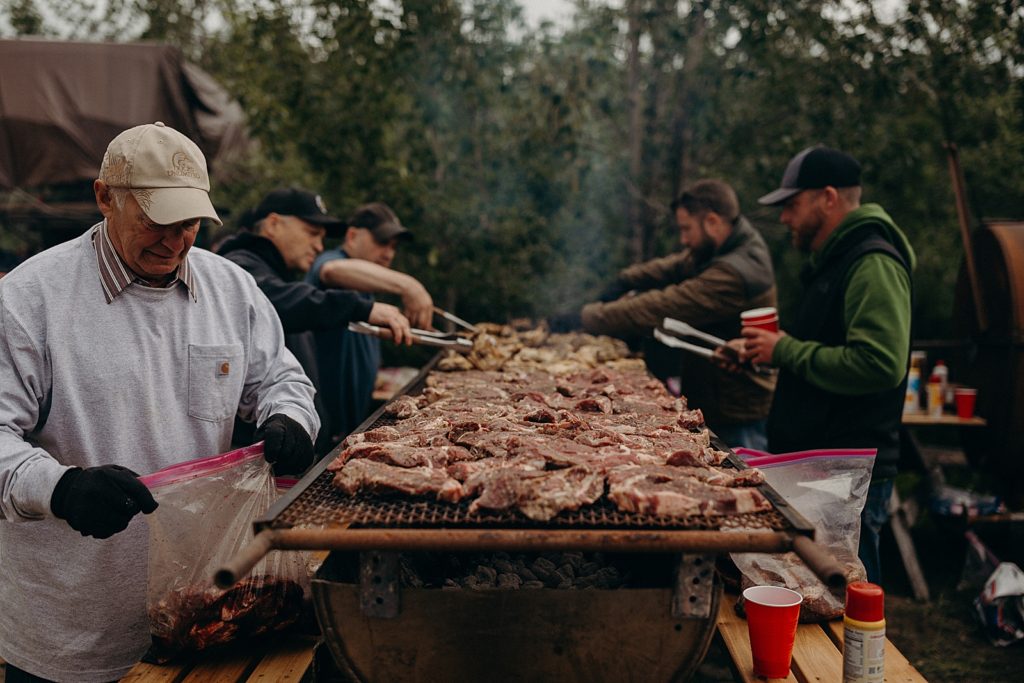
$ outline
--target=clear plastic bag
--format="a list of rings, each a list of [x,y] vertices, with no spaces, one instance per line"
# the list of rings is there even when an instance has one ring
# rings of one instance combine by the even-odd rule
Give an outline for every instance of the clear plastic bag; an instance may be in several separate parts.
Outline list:
[[[309,580],[301,555],[274,551],[262,559],[249,575],[227,590],[214,586],[213,573],[253,539],[253,521],[266,510],[277,496],[271,466],[264,460],[262,443],[242,449],[182,463],[141,478],[160,505],[149,517],[150,547],[147,605],[153,642],[143,661],[164,663],[184,654],[290,627],[299,621],[309,594]]]
[[[762,470],[768,484],[816,528],[815,540],[845,567],[847,581],[865,580],[866,572],[858,557],[860,530],[860,514],[866,501],[876,449],[838,449],[805,451],[783,454],[770,454],[740,447],[736,452],[751,466]],[[829,620],[842,615],[846,596],[842,591],[830,591],[795,554],[734,553],[730,556],[742,575],[741,586],[760,585],[780,585],[799,592],[804,596],[800,619],[804,623]]]

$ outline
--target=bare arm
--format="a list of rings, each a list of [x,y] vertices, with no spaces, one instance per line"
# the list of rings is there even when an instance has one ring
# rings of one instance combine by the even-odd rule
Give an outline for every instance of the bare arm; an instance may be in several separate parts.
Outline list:
[[[422,329],[432,329],[433,299],[419,281],[408,275],[363,259],[348,258],[330,260],[321,266],[319,276],[322,283],[327,287],[353,290],[372,293],[388,293],[400,296],[406,316],[413,326]]]

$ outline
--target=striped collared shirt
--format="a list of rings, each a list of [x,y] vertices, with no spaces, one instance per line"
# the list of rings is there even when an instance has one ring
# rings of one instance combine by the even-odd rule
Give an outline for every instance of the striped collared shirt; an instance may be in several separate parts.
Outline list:
[[[92,242],[96,252],[100,278],[107,304],[109,304],[131,284],[137,283],[149,286],[144,280],[131,272],[115,249],[109,237],[106,219],[93,228]],[[177,271],[177,277],[165,286],[169,288],[180,282],[186,288],[194,301],[197,301],[196,287],[187,255]]]

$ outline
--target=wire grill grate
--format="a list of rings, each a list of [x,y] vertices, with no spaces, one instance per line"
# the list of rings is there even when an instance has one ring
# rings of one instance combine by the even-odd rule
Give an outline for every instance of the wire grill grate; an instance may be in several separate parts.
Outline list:
[[[437,528],[442,527],[501,528],[714,530],[736,528],[748,528],[781,531],[792,528],[777,510],[716,517],[695,516],[666,518],[622,512],[605,499],[576,511],[565,512],[546,522],[534,521],[515,511],[489,511],[470,515],[468,502],[457,504],[428,500],[368,495],[348,496],[331,485],[333,473],[325,471],[273,520],[271,526],[278,528],[307,527],[317,528],[344,525],[378,528]]]

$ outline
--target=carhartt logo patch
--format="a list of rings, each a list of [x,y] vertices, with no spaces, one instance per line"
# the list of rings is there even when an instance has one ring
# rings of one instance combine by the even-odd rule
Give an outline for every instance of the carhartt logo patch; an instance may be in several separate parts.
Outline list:
[[[226,376],[230,374],[230,362],[224,361],[219,364],[218,371],[218,376]]]
[[[188,177],[201,180],[201,176],[190,156],[184,150],[178,150],[172,157],[171,161],[172,167],[167,170],[167,175],[171,177]]]

